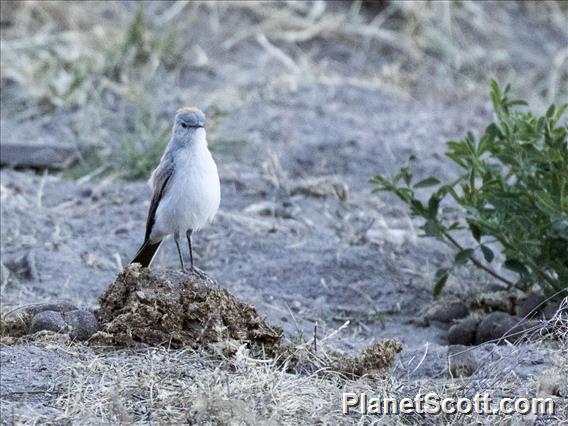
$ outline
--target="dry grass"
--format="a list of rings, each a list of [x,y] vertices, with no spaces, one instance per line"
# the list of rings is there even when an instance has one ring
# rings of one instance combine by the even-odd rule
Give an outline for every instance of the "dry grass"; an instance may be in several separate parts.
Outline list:
[[[2,33],[2,76],[19,81],[33,98],[59,105],[69,102],[83,104],[92,90],[99,95],[103,89],[124,96],[135,90],[129,85],[150,80],[161,66],[172,70],[186,60],[196,66],[206,66],[209,57],[202,48],[191,44],[191,37],[185,36],[198,16],[208,19],[211,33],[219,32],[224,21],[237,14],[252,16],[254,24],[240,29],[231,28],[223,37],[222,47],[228,52],[246,41],[254,41],[269,55],[284,66],[297,86],[314,77],[330,81],[341,78],[348,82],[350,76],[327,73],[320,63],[298,49],[313,40],[335,40],[349,43],[367,55],[386,54],[392,61],[374,83],[389,86],[388,71],[397,68],[399,84],[406,80],[416,83],[432,70],[431,80],[444,77],[459,85],[482,85],[483,90],[493,75],[546,98],[548,102],[566,95],[568,49],[565,25],[568,11],[561,1],[515,3],[462,1],[452,2],[383,2],[378,9],[356,0],[348,8],[319,1],[309,3],[236,1],[211,3],[207,2],[179,2],[168,7],[148,4],[134,15],[116,3],[91,2],[86,8],[82,2],[37,2],[13,3],[4,7],[2,21],[12,23]],[[526,25],[539,32],[527,35]],[[363,78],[361,84],[373,85],[372,80]]]
[[[75,379],[66,385],[65,393],[58,399],[58,404],[64,409],[67,418],[79,418],[113,423],[134,421],[178,423],[187,421],[201,423],[225,424],[310,423],[319,418],[325,422],[339,420],[333,403],[341,397],[342,380],[334,374],[301,376],[287,373],[284,368],[271,361],[267,362],[257,361],[248,357],[245,351],[239,351],[234,359],[219,360],[206,354],[183,351],[174,353],[161,349],[157,349],[139,354],[116,353],[100,356],[89,362],[78,364],[72,367]]]
[[[244,344],[230,357],[212,347],[207,351],[180,350],[174,351],[161,347],[109,351],[110,348],[95,348],[98,353],[83,344],[72,344],[64,336],[43,332],[21,340],[73,360],[57,372],[57,378],[44,396],[52,399],[48,404],[56,413],[47,414],[42,406],[25,406],[13,413],[18,421],[26,424],[47,421],[65,422],[77,419],[87,423],[122,424],[188,423],[197,424],[310,424],[320,422],[324,424],[352,424],[356,417],[344,417],[339,411],[342,392],[357,389],[369,392],[379,390],[393,396],[401,396],[401,386],[383,374],[354,379],[328,366],[329,354],[326,341],[338,331],[320,340],[317,353],[313,351],[311,341],[295,346],[286,356],[274,359],[257,359],[252,357]]]
[[[421,1],[383,2],[377,7],[370,2],[353,1],[350,8],[334,8],[322,1],[299,4],[294,2],[280,3],[228,2],[219,7],[221,17],[225,11],[243,8],[256,16],[258,23],[231,35],[223,45],[229,49],[250,38],[255,38],[261,46],[301,79],[306,79],[306,70],[324,82],[355,84],[392,90],[412,92],[412,88],[425,82],[430,85],[438,80],[443,81],[445,91],[449,82],[456,95],[468,94],[485,87],[491,78],[510,82],[519,87],[532,99],[542,97],[547,103],[566,97],[568,50],[565,23],[568,18],[568,11],[563,3],[555,1],[517,3],[460,1],[452,2],[425,2]],[[392,62],[383,66],[378,80],[367,74],[365,78],[352,79],[329,72],[300,53],[289,55],[274,45],[275,42],[288,47],[302,47],[312,40],[334,40],[347,41],[372,57],[375,53],[386,55]],[[528,33],[524,27],[528,24],[538,31],[547,26],[549,32]],[[547,48],[540,48],[544,42]]]
[[[139,354],[115,353],[98,357],[87,365],[83,364],[74,367],[74,376],[83,378],[69,384],[65,394],[58,401],[71,418],[81,418],[102,419],[108,422],[141,420],[167,422],[202,421],[216,421],[228,424],[231,419],[238,424],[249,424],[264,420],[291,421],[295,419],[306,419],[316,400],[318,389],[326,393],[332,391],[329,385],[324,387],[324,380],[313,377],[299,378],[286,372],[271,362],[259,362],[248,358],[245,352],[240,351],[233,360],[220,360],[203,353],[176,352],[157,349]]]
[[[98,146],[86,152],[79,173],[97,171],[113,151],[122,160],[110,165],[110,171],[124,177],[138,178],[151,168],[144,155],[150,142],[166,131],[168,127],[151,128],[127,123],[132,110],[146,109],[155,122],[171,99],[168,94],[184,66],[221,75],[226,64],[223,58],[244,46],[252,48],[259,59],[254,67],[232,64],[231,81],[216,87],[206,87],[197,100],[212,112],[245,103],[239,85],[249,86],[259,73],[269,73],[271,77],[262,91],[296,90],[306,84],[353,85],[370,90],[386,90],[404,96],[432,95],[432,91],[450,93],[454,99],[484,94],[491,78],[513,83],[520,96],[544,104],[567,97],[568,77],[568,35],[564,27],[568,12],[562,2],[550,1],[536,3],[459,1],[455,2],[382,2],[380,8],[368,2],[327,3],[322,1],[308,2],[212,2],[145,3],[144,8],[124,7],[118,2],[63,2],[9,2],[2,7],[2,77],[17,82],[27,103],[25,110],[16,106],[14,119],[34,118],[55,110],[83,106],[71,129],[79,146]],[[351,49],[350,58],[338,60],[320,47],[321,42],[337,44]],[[115,138],[129,128],[135,142],[117,143]],[[204,24],[216,48],[196,30],[198,21]],[[179,88],[181,98],[195,98],[195,91]],[[105,134],[99,130],[114,119],[119,124]],[[234,16],[241,16],[246,25],[235,25]],[[280,64],[278,73],[267,67],[270,63]]]
[[[495,354],[480,362],[481,368],[470,378],[412,381],[405,380],[405,374],[364,376],[359,378],[348,377],[321,362],[326,356],[331,339],[342,330],[336,330],[319,342],[317,354],[312,351],[313,340],[298,344],[288,358],[261,360],[252,358],[245,346],[241,346],[233,356],[227,357],[222,352],[183,350],[174,351],[163,348],[145,348],[114,351],[99,347],[96,353],[82,344],[71,344],[59,335],[45,334],[36,336],[28,342],[73,359],[59,372],[50,392],[57,423],[78,419],[88,423],[133,423],[146,424],[169,423],[230,424],[239,425],[268,424],[370,424],[377,420],[389,424],[436,424],[461,422],[492,425],[496,421],[521,421],[521,416],[509,415],[485,417],[477,415],[458,417],[450,415],[434,416],[411,415],[380,419],[374,416],[342,415],[340,407],[343,392],[360,392],[394,398],[413,397],[418,393],[435,392],[444,397],[464,397],[487,392],[496,398],[513,395],[553,397],[557,402],[557,420],[567,413],[565,384],[550,379],[564,377],[568,367],[565,355],[568,351],[566,301],[555,317],[509,351],[506,357]],[[536,347],[546,348],[553,362],[552,368],[539,377],[527,381],[512,372],[511,366],[522,361],[528,349],[534,351]],[[16,414],[21,422],[30,423],[49,419],[45,412],[29,408]],[[558,332],[559,341],[544,337],[544,330],[553,326]],[[300,358],[305,369],[291,373],[289,366]],[[396,368],[412,368],[421,361],[417,360],[411,365]]]

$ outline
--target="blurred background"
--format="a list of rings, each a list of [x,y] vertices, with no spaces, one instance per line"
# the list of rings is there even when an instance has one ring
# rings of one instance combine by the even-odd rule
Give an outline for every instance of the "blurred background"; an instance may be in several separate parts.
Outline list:
[[[512,83],[515,95],[528,99],[536,110],[553,101],[565,100],[568,92],[568,2],[549,0],[545,1],[452,2],[404,1],[297,1],[263,2],[246,1],[112,2],[3,1],[1,8],[1,84],[2,128],[1,143],[67,143],[75,149],[78,163],[66,172],[72,176],[116,176],[129,179],[145,178],[165,145],[172,115],[180,105],[198,105],[207,112],[211,125],[210,138],[219,152],[238,154],[238,144],[214,132],[229,112],[260,101],[287,103],[287,94],[299,94],[314,84],[332,89],[343,86],[357,87],[370,93],[385,93],[424,105],[480,104],[486,100],[491,78]]]
[[[511,331],[512,297],[489,275],[468,265],[455,266],[439,300],[431,296],[438,269],[453,264],[455,251],[432,238],[419,239],[421,222],[410,217],[408,209],[391,194],[373,194],[369,178],[398,171],[411,155],[418,159],[410,167],[416,181],[432,176],[445,183],[456,178],[456,166],[445,155],[447,140],[460,140],[469,129],[478,135],[493,119],[489,93],[491,79],[511,84],[511,97],[526,99],[537,114],[551,103],[568,101],[568,1],[175,1],[0,1],[1,72],[0,79],[0,215],[0,312],[7,315],[20,305],[66,301],[83,308],[95,309],[103,292],[130,261],[141,244],[151,193],[145,181],[160,159],[178,107],[196,105],[206,112],[208,141],[219,168],[222,192],[221,208],[212,224],[194,237],[195,263],[241,300],[251,304],[272,323],[282,327],[289,342],[304,345],[318,333],[318,349],[324,342],[353,355],[377,339],[393,338],[404,344],[391,376],[360,388],[317,374],[286,376],[263,362],[244,367],[185,358],[190,352],[114,351],[104,355],[64,342],[44,350],[34,342],[2,348],[3,417],[16,424],[94,419],[91,423],[129,423],[129,418],[146,422],[188,423],[187,408],[206,395],[213,420],[224,409],[229,420],[213,421],[222,424],[256,413],[283,424],[353,423],[337,410],[340,390],[345,388],[408,396],[427,389],[460,396],[495,389],[499,395],[532,395],[541,387],[536,376],[561,378],[566,369],[565,347],[557,347],[551,362],[537,340],[535,346],[479,346],[479,369],[469,382],[448,377],[448,328],[455,319],[486,309],[504,320],[503,330]],[[166,241],[151,267],[178,270],[180,266],[174,243]],[[218,406],[219,395],[229,395],[229,381],[232,398],[241,399],[238,410]],[[473,339],[478,321],[466,333]],[[502,330],[489,321],[487,328]]]

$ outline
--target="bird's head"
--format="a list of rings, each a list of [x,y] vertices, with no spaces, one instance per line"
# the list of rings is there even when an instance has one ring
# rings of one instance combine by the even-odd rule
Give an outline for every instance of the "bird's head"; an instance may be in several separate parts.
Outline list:
[[[176,114],[174,127],[173,130],[174,136],[178,139],[189,142],[196,136],[204,136],[205,132],[204,128],[205,124],[205,115],[201,110],[195,107],[186,107],[178,110]]]

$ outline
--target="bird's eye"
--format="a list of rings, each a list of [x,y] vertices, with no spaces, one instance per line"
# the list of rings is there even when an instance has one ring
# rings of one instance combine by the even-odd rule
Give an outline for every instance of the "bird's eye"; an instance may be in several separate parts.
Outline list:
[[[181,124],[182,128],[186,129],[187,127],[188,129],[188,124],[183,122]]]

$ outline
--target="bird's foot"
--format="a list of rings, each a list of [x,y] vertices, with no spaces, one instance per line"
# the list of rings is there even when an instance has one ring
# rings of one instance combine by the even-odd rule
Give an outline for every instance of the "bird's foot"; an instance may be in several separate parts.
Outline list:
[[[204,272],[197,268],[192,266],[190,270],[190,272],[194,274],[203,279],[206,279],[207,277],[207,276]]]

